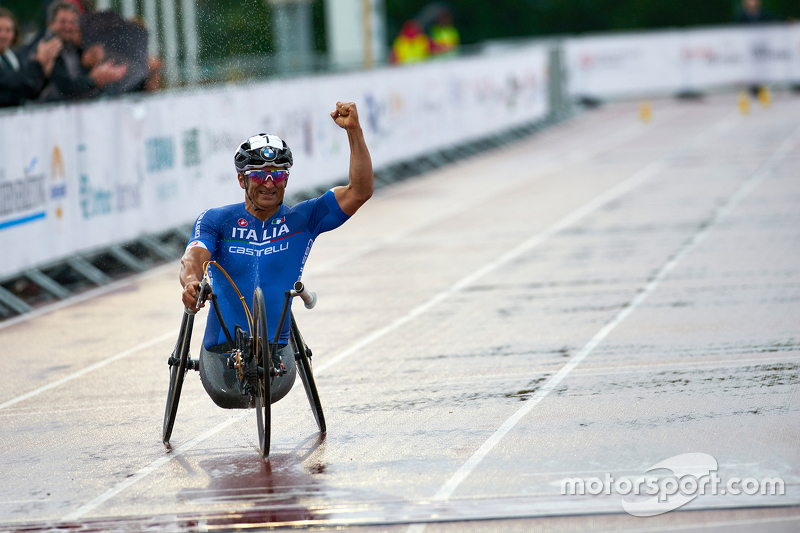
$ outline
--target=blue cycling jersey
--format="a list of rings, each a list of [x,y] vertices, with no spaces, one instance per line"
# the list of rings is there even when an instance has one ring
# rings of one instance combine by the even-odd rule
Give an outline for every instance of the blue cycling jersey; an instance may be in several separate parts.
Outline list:
[[[292,208],[282,205],[273,217],[263,222],[247,211],[244,203],[209,209],[200,215],[195,224],[192,240],[187,247],[202,246],[212,253],[212,261],[216,261],[234,281],[252,314],[252,296],[256,286],[260,286],[264,294],[267,310],[267,329],[272,342],[284,300],[285,291],[292,289],[294,282],[300,279],[313,242],[319,234],[337,228],[349,218],[341,209],[332,191],[328,191],[323,196],[302,202]],[[235,323],[247,331],[247,318],[241,301],[227,278],[212,265],[208,269],[223,318],[232,336]],[[208,315],[204,344],[206,349],[227,342],[215,313],[211,311]],[[280,336],[279,344],[288,343],[290,323],[287,319]]]

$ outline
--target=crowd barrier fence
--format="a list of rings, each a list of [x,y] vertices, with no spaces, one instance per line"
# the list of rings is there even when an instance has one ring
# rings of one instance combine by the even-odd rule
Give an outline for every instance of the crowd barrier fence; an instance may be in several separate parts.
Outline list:
[[[136,260],[118,244],[191,223],[204,208],[242,201],[231,158],[238,144],[255,132],[275,133],[288,141],[296,158],[289,182],[291,191],[318,190],[346,177],[349,160],[348,136],[328,117],[337,100],[355,100],[375,168],[387,167],[457,145],[484,149],[479,140],[562,114],[561,107],[580,99],[599,100],[657,94],[697,93],[729,87],[763,84],[800,85],[800,24],[759,25],[581,36],[490,47],[484,54],[407,66],[202,88],[52,106],[26,107],[0,113],[0,252],[0,316],[4,305],[23,311],[28,308],[3,287],[3,282],[23,273],[61,298],[69,294],[35,267],[109,246],[122,261],[137,266]],[[77,258],[70,263],[98,283],[106,279]],[[163,258],[170,255],[151,239],[150,244]]]
[[[467,143],[535,120],[547,114],[547,50],[540,46],[527,46],[511,51],[453,61],[430,62],[398,69],[392,68],[221,87],[20,110],[0,115],[0,249],[6,252],[0,266],[0,279],[42,263],[87,250],[128,240],[142,234],[154,234],[194,220],[205,208],[243,201],[232,160],[236,147],[249,136],[262,131],[279,135],[291,145],[295,162],[288,185],[295,190],[320,188],[348,175],[349,157],[348,136],[329,117],[337,100],[355,101],[375,167],[385,166],[452,145]]]
[[[694,94],[727,88],[753,86],[764,84],[793,85],[800,84],[800,24],[780,24],[681,29],[640,33],[593,35],[566,39],[564,43],[569,95],[576,98],[601,100],[652,94]]]

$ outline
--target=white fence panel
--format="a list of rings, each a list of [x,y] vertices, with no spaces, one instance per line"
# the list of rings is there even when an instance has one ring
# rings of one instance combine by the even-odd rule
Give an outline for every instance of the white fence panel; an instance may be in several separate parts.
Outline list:
[[[0,249],[5,259],[0,265],[0,277],[83,250],[105,246],[192,221],[204,208],[242,201],[232,160],[237,145],[255,132],[272,132],[284,138],[293,149],[295,163],[289,185],[294,191],[322,186],[348,174],[349,152],[346,134],[328,116],[337,100],[355,100],[376,168],[495,133],[545,117],[547,110],[547,50],[538,46],[486,56],[393,69],[296,79],[36,109],[21,109],[0,115]]]
[[[743,26],[708,29],[675,30],[635,34],[587,36],[566,40],[566,50],[569,94],[575,97],[599,98],[620,97],[648,94],[700,91],[729,86],[742,86],[766,83],[796,83],[800,78],[800,31],[797,24],[775,24],[758,26]]]
[[[569,39],[566,43],[565,50],[567,64],[569,95],[586,97],[623,96],[629,94],[677,89],[680,83],[680,64],[675,53],[680,41],[680,34],[676,32],[612,35]]]

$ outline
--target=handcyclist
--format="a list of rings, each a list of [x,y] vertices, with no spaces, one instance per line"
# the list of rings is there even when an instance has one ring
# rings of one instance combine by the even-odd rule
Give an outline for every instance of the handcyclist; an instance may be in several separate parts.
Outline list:
[[[272,402],[282,398],[291,389],[296,375],[294,356],[288,344],[290,324],[287,319],[278,339],[273,338],[286,291],[300,278],[312,244],[319,234],[339,227],[369,199],[374,191],[372,165],[354,103],[338,102],[331,116],[338,126],[346,130],[350,149],[349,184],[331,189],[320,197],[302,202],[291,208],[282,202],[293,162],[292,152],[285,141],[274,135],[262,134],[254,135],[241,144],[234,156],[239,185],[244,191],[244,202],[206,210],[198,218],[181,263],[180,280],[183,287],[182,300],[185,307],[196,312],[197,290],[206,270],[211,278],[223,320],[229,329],[238,324],[247,331],[248,317],[242,302],[250,299],[256,287],[261,287],[267,306],[267,325],[270,341],[279,344],[278,354],[285,371],[284,375],[275,377],[272,387]],[[251,407],[249,396],[242,395],[234,373],[228,372],[226,352],[231,349],[215,313],[211,312],[208,317],[200,358],[200,375],[206,391],[219,406],[229,408]],[[207,266],[214,261],[221,269]]]

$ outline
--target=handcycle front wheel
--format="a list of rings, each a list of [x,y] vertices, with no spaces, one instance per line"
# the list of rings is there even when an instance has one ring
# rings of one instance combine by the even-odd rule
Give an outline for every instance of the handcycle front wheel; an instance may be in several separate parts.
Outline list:
[[[271,432],[271,389],[273,364],[270,349],[266,317],[266,308],[262,290],[259,286],[254,292],[253,311],[253,322],[254,326],[253,337],[253,352],[257,365],[261,370],[258,377],[258,385],[256,393],[256,411],[260,450],[264,458],[269,455]]]
[[[162,431],[162,440],[165,444],[169,444],[176,417],[179,400],[185,375],[187,371],[191,337],[193,328],[194,314],[185,309],[182,319],[178,337],[170,362],[170,380],[163,424]]]
[[[323,411],[313,375],[305,343],[292,313],[291,318],[291,338],[294,345],[294,349],[297,366],[297,371],[302,381],[316,422],[321,433],[326,433],[326,424]]]

